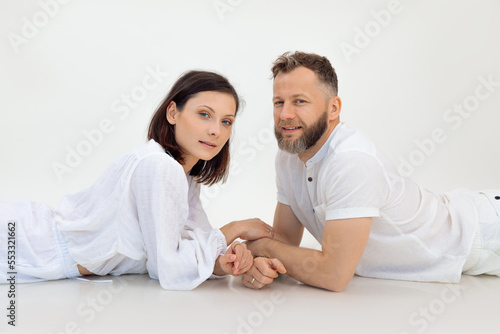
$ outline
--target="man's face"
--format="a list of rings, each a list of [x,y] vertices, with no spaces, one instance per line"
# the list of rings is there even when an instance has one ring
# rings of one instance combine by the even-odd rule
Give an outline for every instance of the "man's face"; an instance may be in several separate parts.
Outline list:
[[[276,76],[273,87],[273,97],[275,128],[275,134],[278,141],[279,148],[290,153],[298,154],[313,146],[323,135],[327,129],[328,125],[328,117],[327,98],[325,95],[325,89],[319,81],[316,74],[311,70],[304,67],[299,67],[288,73],[281,73]]]

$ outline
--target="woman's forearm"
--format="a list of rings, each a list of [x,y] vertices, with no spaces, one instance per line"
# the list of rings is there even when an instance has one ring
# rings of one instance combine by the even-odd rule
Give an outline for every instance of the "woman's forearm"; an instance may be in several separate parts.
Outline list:
[[[220,228],[220,230],[224,235],[225,236],[227,245],[230,245],[233,241],[239,237],[241,232],[239,226],[240,225],[236,222],[231,222],[227,224]]]

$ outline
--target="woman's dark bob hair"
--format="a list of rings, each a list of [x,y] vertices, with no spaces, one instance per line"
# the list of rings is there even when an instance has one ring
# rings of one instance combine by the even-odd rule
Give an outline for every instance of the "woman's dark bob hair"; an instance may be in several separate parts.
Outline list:
[[[175,139],[175,127],[168,122],[166,115],[167,109],[170,103],[174,101],[179,111],[183,110],[187,101],[198,93],[207,91],[211,91],[229,94],[234,97],[236,104],[235,116],[240,106],[239,98],[234,88],[226,78],[216,73],[205,71],[190,71],[183,74],[175,83],[161,104],[155,112],[150,123],[148,133],[148,140],[152,139],[159,143],[165,150],[169,151],[176,161],[183,164],[183,153]],[[221,150],[215,157],[210,160],[199,160],[191,170],[189,174],[195,177],[196,182],[211,186],[220,181],[225,181],[228,175],[230,158],[230,144],[228,140]]]

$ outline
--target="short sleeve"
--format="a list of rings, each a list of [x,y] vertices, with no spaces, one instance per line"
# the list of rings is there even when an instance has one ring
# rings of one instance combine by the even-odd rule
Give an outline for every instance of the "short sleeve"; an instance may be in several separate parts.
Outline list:
[[[378,217],[380,214],[380,209],[388,196],[389,188],[385,173],[381,163],[375,157],[363,152],[349,152],[351,151],[338,154],[334,156],[328,169],[324,174],[324,181],[321,185],[325,204],[325,219],[330,220],[369,217]]]
[[[211,276],[217,256],[224,252],[226,248],[225,236],[217,229],[189,228],[187,224],[189,215],[188,194],[188,183],[182,167],[170,157],[158,154],[146,158],[141,161],[134,172],[131,184],[136,202],[139,221],[144,240],[144,245],[147,255],[147,267],[149,274],[152,278],[159,279],[162,288],[172,290],[189,290],[194,288]]]

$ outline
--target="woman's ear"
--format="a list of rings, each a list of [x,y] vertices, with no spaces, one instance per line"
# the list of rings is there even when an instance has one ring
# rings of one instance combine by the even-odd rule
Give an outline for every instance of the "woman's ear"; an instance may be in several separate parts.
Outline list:
[[[176,123],[176,119],[178,111],[177,112],[176,103],[173,101],[171,101],[167,108],[166,112],[166,116],[167,120],[171,125],[175,125]]]

